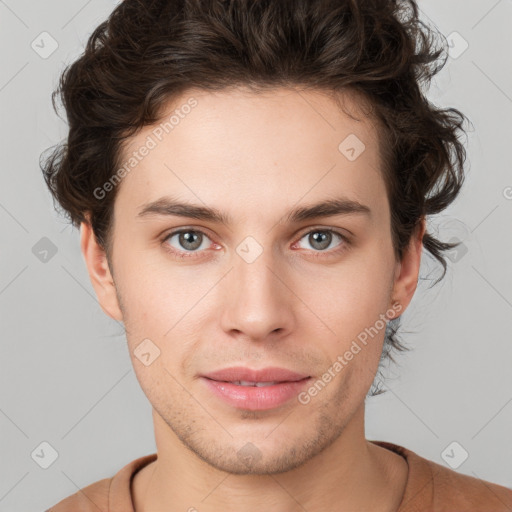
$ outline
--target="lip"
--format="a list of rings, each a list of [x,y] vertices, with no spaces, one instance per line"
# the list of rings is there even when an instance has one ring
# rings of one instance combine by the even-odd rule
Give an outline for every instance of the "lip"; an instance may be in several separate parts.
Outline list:
[[[302,380],[310,375],[295,372],[287,369],[276,367],[269,367],[258,370],[254,370],[246,367],[230,367],[205,374],[200,376],[214,380],[228,382],[238,381],[263,382],[270,382],[274,381],[283,382],[292,382]]]
[[[280,406],[297,396],[310,380],[310,376],[282,368],[270,367],[259,370],[253,370],[243,367],[232,367],[200,375],[201,379],[210,391],[229,405],[236,408],[255,411],[272,409]],[[236,381],[263,382],[276,382],[276,384],[262,387],[246,386],[232,384]]]

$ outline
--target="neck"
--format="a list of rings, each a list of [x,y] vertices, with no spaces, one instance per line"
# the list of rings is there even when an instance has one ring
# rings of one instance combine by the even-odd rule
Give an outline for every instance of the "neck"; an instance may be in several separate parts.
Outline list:
[[[258,512],[263,508],[269,512],[313,512],[333,509],[334,503],[337,510],[367,510],[387,512],[396,511],[404,493],[408,470],[406,461],[398,455],[367,441],[364,436],[364,402],[339,437],[326,449],[299,467],[287,472],[267,475],[240,475],[227,473],[212,467],[187,448],[183,444],[155,411],[153,413],[158,456],[157,460],[137,473],[132,483],[132,493],[136,512],[148,512],[156,510],[202,512],[216,512],[221,510],[227,512]]]

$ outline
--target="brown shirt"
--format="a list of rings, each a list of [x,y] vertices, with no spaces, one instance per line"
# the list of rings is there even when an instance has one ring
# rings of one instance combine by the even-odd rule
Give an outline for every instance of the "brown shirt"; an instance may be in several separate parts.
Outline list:
[[[370,441],[380,446],[391,450],[404,457],[408,465],[408,478],[404,494],[398,512],[512,512],[512,489],[460,473],[421,457],[408,449],[388,442],[378,441]],[[136,472],[156,459],[158,454],[151,454],[137,459],[124,466],[114,477],[101,480],[90,485],[63,500],[44,512],[134,512],[131,494],[131,482]]]

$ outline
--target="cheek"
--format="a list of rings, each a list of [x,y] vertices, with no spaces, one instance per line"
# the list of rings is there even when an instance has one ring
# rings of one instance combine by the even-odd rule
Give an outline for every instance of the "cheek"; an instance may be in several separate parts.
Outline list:
[[[361,259],[352,261],[345,266],[342,265],[328,275],[316,280],[316,286],[302,287],[303,296],[311,304],[311,308],[339,338],[344,340],[355,336],[361,331],[372,326],[389,308],[390,296],[391,270],[385,262],[374,257],[365,260]]]
[[[379,363],[386,329],[385,313],[389,308],[389,270],[383,262],[373,261],[371,265],[367,262],[360,262],[345,272],[340,272],[337,278],[330,282],[328,295],[317,293],[316,300],[321,312],[320,316],[335,334],[329,334],[330,342],[325,344],[327,356],[332,366],[336,361],[340,364],[330,370],[342,379],[336,379],[340,388],[350,387],[355,394],[358,388],[362,397],[373,382]],[[321,303],[325,309],[320,308]]]
[[[124,321],[127,340],[134,367],[139,369],[137,375],[142,385],[155,385],[151,380],[158,376],[159,382],[171,378],[166,369],[174,375],[182,361],[194,347],[197,327],[197,316],[193,307],[201,297],[200,290],[193,292],[188,279],[188,286],[183,287],[175,277],[164,276],[153,267],[138,265],[137,273],[126,272],[122,277],[122,298],[125,309]],[[143,360],[155,359],[151,364],[151,371],[144,367]],[[143,361],[137,360],[137,353]],[[149,356],[141,356],[149,352]]]
[[[132,249],[129,254],[125,254],[118,262],[116,268],[116,282],[118,286],[126,313],[125,323],[140,331],[145,329],[162,334],[162,329],[168,330],[172,324],[173,314],[176,308],[176,299],[173,306],[173,288],[177,286],[175,281],[168,275],[164,275],[162,264],[152,260],[142,251],[138,252]],[[164,328],[160,323],[167,324]]]

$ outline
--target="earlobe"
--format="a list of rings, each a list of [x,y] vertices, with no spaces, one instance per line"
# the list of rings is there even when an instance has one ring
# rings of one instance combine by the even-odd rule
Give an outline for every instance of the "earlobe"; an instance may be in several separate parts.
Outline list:
[[[87,268],[91,282],[95,290],[100,306],[105,313],[112,318],[118,321],[123,321],[123,317],[119,305],[115,287],[114,281],[109,268],[105,250],[98,244],[90,223],[82,222],[80,226],[81,240],[81,249]]]
[[[401,315],[407,307],[412,299],[417,286],[422,254],[423,244],[422,240],[425,232],[425,219],[423,216],[413,235],[408,246],[405,250],[401,261],[397,266],[392,295],[392,303],[398,302],[401,306]]]

